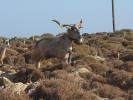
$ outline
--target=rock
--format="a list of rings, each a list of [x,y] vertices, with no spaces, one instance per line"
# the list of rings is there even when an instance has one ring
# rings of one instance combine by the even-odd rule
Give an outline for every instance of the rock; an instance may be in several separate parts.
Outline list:
[[[7,64],[3,64],[0,68],[1,71],[6,72],[15,73],[16,71],[15,72],[15,67]]]
[[[78,74],[79,74],[79,76],[86,79],[90,79],[91,78],[93,73],[91,72],[86,68],[82,68],[84,67],[80,68],[75,72]]]
[[[37,87],[41,84],[39,82],[35,82],[30,84],[25,88],[26,93],[30,94],[29,95],[35,91],[36,87]]]
[[[0,71],[0,77],[1,75],[1,74],[4,72]]]
[[[105,61],[106,59],[102,57],[98,56],[96,56],[88,55],[88,56],[93,58],[98,61]]]
[[[9,93],[13,95],[16,94],[20,96],[22,92],[23,94],[25,90],[28,85],[26,84],[24,84],[20,82],[21,83],[14,83],[10,84],[6,87],[2,89],[2,92],[6,93],[10,92]],[[16,98],[17,98],[17,97],[16,96]]]
[[[81,74],[84,73],[90,73],[90,71],[86,68],[79,68],[77,72]]]
[[[1,77],[5,77],[11,80],[12,81],[13,81],[15,73],[17,72],[13,70],[14,71],[7,71],[2,73],[1,76]]]
[[[0,85],[6,87],[9,87],[15,83],[11,82],[8,78],[4,77],[0,77],[1,83],[4,83]]]
[[[7,88],[9,88],[14,92],[20,93],[20,92],[25,90],[28,85],[24,84],[20,82],[18,83],[13,84],[9,87]]]
[[[26,84],[20,83],[22,82],[16,83],[11,82],[8,78],[4,77],[0,77],[0,85],[1,91],[3,89],[4,91],[8,91],[8,90],[13,92],[11,93],[16,93],[20,94],[21,91],[25,91],[25,89],[26,89],[28,85]],[[5,86],[4,87],[4,88],[1,87]]]

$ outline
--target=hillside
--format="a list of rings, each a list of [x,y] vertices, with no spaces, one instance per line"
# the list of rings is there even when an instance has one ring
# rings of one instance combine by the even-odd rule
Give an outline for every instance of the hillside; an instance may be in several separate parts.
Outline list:
[[[56,59],[48,59],[44,60],[42,64],[40,69],[36,69],[34,63],[31,59],[31,54],[34,44],[35,46],[35,41],[42,39],[46,39],[50,37],[55,37],[49,33],[41,36],[36,36],[28,38],[19,38],[15,37],[10,40],[10,47],[6,49],[5,57],[3,63],[5,64],[0,64],[0,100],[41,100],[38,98],[44,98],[44,100],[133,100],[133,30],[124,29],[113,33],[107,33],[107,32],[91,34],[85,33],[83,34],[84,42],[82,45],[78,45],[74,44],[73,57],[73,66],[64,64],[62,60]],[[6,43],[7,38],[3,37],[0,37],[0,56],[2,51],[2,50]]]

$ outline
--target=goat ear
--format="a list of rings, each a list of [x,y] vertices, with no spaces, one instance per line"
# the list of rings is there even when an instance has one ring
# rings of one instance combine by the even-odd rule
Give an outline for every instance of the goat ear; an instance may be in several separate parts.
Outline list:
[[[80,25],[82,25],[82,19],[77,23],[76,22],[75,26],[77,29],[84,28]]]

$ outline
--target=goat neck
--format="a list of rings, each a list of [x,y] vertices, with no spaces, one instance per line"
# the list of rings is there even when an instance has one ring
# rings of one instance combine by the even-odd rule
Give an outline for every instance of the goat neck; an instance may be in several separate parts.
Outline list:
[[[60,37],[65,40],[69,40],[69,43],[72,44],[72,40],[73,41],[68,33],[65,33]]]

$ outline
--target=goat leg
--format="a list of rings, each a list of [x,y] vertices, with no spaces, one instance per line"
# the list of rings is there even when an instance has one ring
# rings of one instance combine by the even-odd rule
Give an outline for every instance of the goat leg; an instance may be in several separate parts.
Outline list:
[[[71,65],[72,63],[72,55],[71,57],[72,54],[70,50],[66,55],[65,57],[66,59],[66,63]]]
[[[72,56],[70,51],[68,59],[68,64],[70,64],[71,66],[72,62]]]
[[[37,61],[35,66],[36,68],[40,68],[40,62],[42,61],[38,60],[40,61]]]

